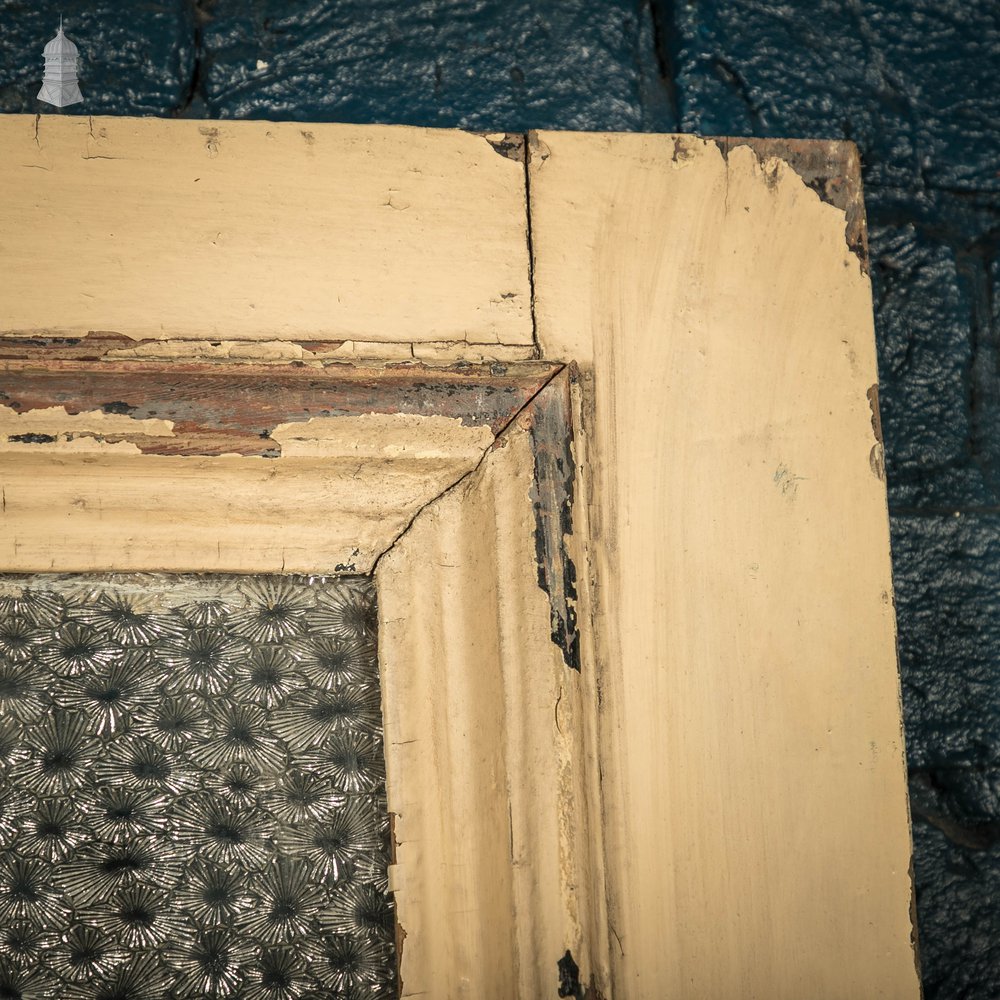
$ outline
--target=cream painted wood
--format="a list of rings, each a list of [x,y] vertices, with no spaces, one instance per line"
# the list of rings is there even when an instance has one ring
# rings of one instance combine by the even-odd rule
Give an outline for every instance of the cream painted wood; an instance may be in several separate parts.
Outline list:
[[[459,132],[400,127],[256,122],[212,122],[129,118],[11,115],[0,118],[0,332],[72,334],[106,330],[138,339],[263,340],[532,344],[523,163],[499,154],[485,137]]]
[[[164,436],[172,433],[169,420],[138,420],[122,415],[36,411],[17,416],[0,406],[0,483],[3,511],[0,535],[0,563],[6,572],[63,571],[83,572],[134,571],[310,573],[367,572],[423,506],[476,466],[494,438],[489,427],[465,427],[457,418],[395,414],[332,417],[276,427],[270,436],[282,453],[276,458],[237,455],[193,456],[143,454],[133,441],[105,442],[86,433],[131,427],[135,434]],[[56,440],[42,445],[5,440],[14,431],[46,435]]]
[[[531,196],[538,333],[546,357],[580,360],[593,383],[593,410],[587,436],[594,490],[592,559],[599,587],[601,742],[615,997],[639,1000],[766,998],[918,997],[910,912],[910,849],[884,482],[869,396],[876,374],[869,280],[845,242],[845,213],[823,201],[782,161],[691,137],[541,133],[530,146]]]
[[[395,815],[396,862],[391,872],[399,925],[405,933],[401,958],[402,996],[471,997],[499,1000],[553,996],[558,985],[557,962],[569,948],[581,969],[581,980],[607,996],[609,974],[598,802],[590,784],[597,774],[595,744],[588,742],[596,713],[593,679],[568,668],[550,637],[549,602],[537,583],[532,486],[533,457],[526,427],[517,424],[500,437],[478,471],[428,507],[377,567],[389,809]]]

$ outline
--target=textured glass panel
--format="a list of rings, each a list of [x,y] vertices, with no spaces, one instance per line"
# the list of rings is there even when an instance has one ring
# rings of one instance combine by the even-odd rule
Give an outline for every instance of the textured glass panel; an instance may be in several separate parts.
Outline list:
[[[177,1000],[206,997],[288,1000],[395,996],[392,904],[387,893],[388,838],[373,584],[366,578],[135,576],[106,577],[0,577],[0,996],[108,1000]]]

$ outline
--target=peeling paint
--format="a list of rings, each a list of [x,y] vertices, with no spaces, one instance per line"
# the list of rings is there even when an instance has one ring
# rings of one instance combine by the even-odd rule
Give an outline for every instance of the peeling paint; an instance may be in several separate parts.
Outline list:
[[[500,156],[524,164],[526,155],[526,136],[522,133],[476,133],[481,135]]]
[[[572,411],[569,374],[565,372],[555,378],[535,399],[528,410],[534,462],[534,474],[531,495],[536,524],[535,535],[538,584],[549,597],[551,616],[551,638],[561,651],[566,665],[577,671],[581,669],[577,611],[576,567],[566,547],[566,538],[573,534],[573,510],[576,466],[572,451]]]
[[[133,441],[109,440],[102,436],[87,434],[78,436],[37,434],[16,435],[0,440],[0,451],[6,453],[29,450],[35,452],[43,452],[48,455],[57,455],[65,453],[79,454],[83,453],[102,454],[113,453],[119,455],[126,454],[139,455],[143,453],[138,444]]]
[[[319,422],[307,433],[301,427],[318,418],[357,418],[366,414],[409,415],[417,419],[408,426],[417,427],[421,419],[434,418],[472,430],[481,452],[549,379],[559,366],[530,362],[513,367],[500,364],[432,368],[413,362],[397,366],[365,367],[344,363],[324,368],[248,365],[233,368],[209,363],[123,362],[95,365],[76,361],[51,361],[44,370],[29,361],[7,361],[0,377],[0,391],[6,404],[0,411],[0,434],[37,433],[60,435],[85,433],[133,441],[144,454],[213,456],[236,455],[278,458],[283,440],[298,454],[322,454],[333,442]],[[300,425],[296,432],[283,425]],[[349,426],[339,424],[338,435]]]
[[[366,573],[423,508],[478,468],[499,434],[539,393],[561,366],[539,363],[431,368],[420,365],[366,367],[344,364],[325,369],[156,362],[4,361],[0,366],[0,449],[11,456],[5,464],[5,564],[15,571],[52,569],[48,548],[52,523],[60,523],[60,565],[100,568],[293,572],[322,566],[335,573]],[[183,541],[169,533],[196,508],[200,514]]]
[[[23,434],[11,435],[6,439],[10,442],[30,444],[41,444],[52,443],[57,440],[56,436],[50,434],[36,433],[25,433]]]
[[[486,992],[503,997],[553,997],[558,987],[555,964],[568,946],[584,972],[601,965],[599,912],[605,889],[592,850],[595,838],[585,819],[597,803],[586,800],[577,749],[584,737],[581,676],[566,671],[560,651],[551,643],[550,600],[538,586],[534,563],[536,521],[531,496],[535,462],[530,414],[546,387],[501,436],[505,447],[490,449],[479,467],[460,485],[433,501],[378,564],[379,636],[383,681],[389,809],[394,812],[399,864],[390,874],[399,918],[411,936],[403,957],[404,995],[434,995],[443,968],[449,970],[448,982],[478,983],[481,968],[494,968]],[[445,784],[433,778],[442,754],[471,764]],[[459,871],[454,864],[454,843],[467,842],[471,851]],[[564,692],[559,712],[563,733],[555,730],[551,700],[560,689]],[[439,915],[461,909],[474,917],[444,926]],[[405,790],[414,786],[426,791],[416,799]]]
[[[727,161],[730,151],[739,146],[746,146],[754,152],[770,186],[776,182],[773,160],[777,159],[790,167],[808,187],[818,195],[822,201],[843,211],[845,215],[845,237],[848,248],[858,257],[863,273],[868,274],[867,229],[861,185],[860,157],[857,148],[852,142],[839,140],[805,140],[719,137],[712,140]]]
[[[279,424],[270,431],[269,438],[279,445],[282,457],[317,457],[350,455],[357,458],[388,460],[401,459],[463,463],[478,462],[495,437],[487,426],[467,427],[459,418],[430,415],[370,413],[356,416],[310,418],[306,421]]]
[[[318,368],[347,361],[363,361],[370,366],[411,360],[448,365],[461,361],[477,364],[494,361],[519,362],[538,358],[534,344],[479,343],[459,341],[414,342],[337,340],[317,341],[258,341],[163,339],[137,339],[118,333],[93,331],[81,337],[55,337],[50,330],[16,332],[0,339],[0,359],[21,359],[44,356],[46,362],[54,360],[89,360],[126,361],[130,360],[212,362],[286,365],[298,362]],[[517,300],[519,293],[506,292],[499,295],[498,302]]]
[[[120,435],[153,438],[168,438],[174,436],[174,425],[171,420],[159,418],[134,419],[122,411],[127,404],[116,402],[102,404],[99,409],[71,412],[64,406],[55,405],[42,408],[24,408],[20,410],[6,405],[0,405],[0,435],[8,441],[39,444],[52,443],[75,436],[86,435],[105,437]]]
[[[876,442],[880,445],[883,444],[883,436],[880,413],[879,402],[879,390],[878,383],[873,383],[868,389],[866,394],[869,404],[871,412],[871,423]]]

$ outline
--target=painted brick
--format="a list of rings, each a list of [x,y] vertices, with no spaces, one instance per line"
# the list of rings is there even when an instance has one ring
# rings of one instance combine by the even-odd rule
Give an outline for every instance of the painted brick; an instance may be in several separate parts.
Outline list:
[[[640,17],[640,4],[627,0],[598,3],[574,0],[549,5],[525,0],[445,0],[409,5],[404,14],[396,0],[344,0],[332,4],[262,0],[249,5],[235,0],[218,0],[210,5],[204,31],[207,58],[203,77],[208,116],[396,123],[514,131],[531,127],[620,130],[670,129],[675,125],[659,83],[649,18]]]
[[[996,165],[1000,158],[1000,89],[995,86],[995,54],[1000,44],[1000,9],[992,0],[843,3],[839,0],[780,2],[776,0],[658,0],[676,26],[672,47],[682,128],[707,133],[805,136],[854,139],[862,149],[870,184],[1000,191]]]
[[[917,818],[914,823],[915,861],[915,882],[923,985],[927,1000],[976,1000],[995,997],[1000,977],[1000,920],[997,915],[996,901],[1000,896],[1000,845],[994,842],[989,848],[974,849],[958,844],[937,826]]]
[[[896,601],[899,619],[899,648],[908,754],[911,768],[968,765],[1000,766],[1000,659],[996,655],[1000,642],[1000,516],[962,514],[946,516],[896,516],[891,519]]]

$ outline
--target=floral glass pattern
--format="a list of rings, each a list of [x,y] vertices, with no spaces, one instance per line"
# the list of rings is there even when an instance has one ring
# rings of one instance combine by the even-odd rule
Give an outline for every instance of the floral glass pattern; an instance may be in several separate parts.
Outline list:
[[[373,583],[367,578],[125,576],[105,577],[0,577],[0,996],[126,1000],[388,998],[396,996],[393,906],[388,889],[389,837],[376,648],[377,615]]]

